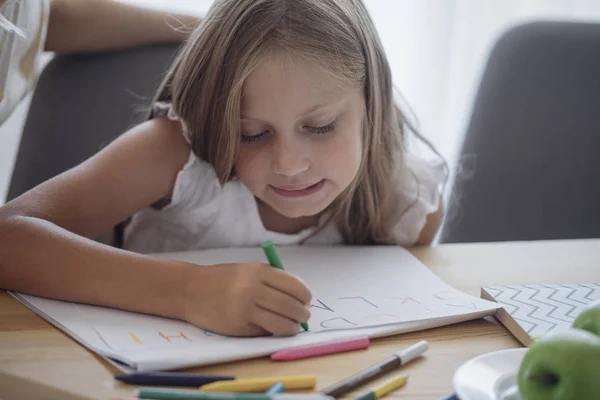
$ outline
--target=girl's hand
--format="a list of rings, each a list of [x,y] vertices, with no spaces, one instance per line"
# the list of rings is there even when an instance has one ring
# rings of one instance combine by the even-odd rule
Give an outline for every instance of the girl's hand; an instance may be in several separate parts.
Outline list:
[[[211,332],[232,336],[256,336],[270,334],[293,336],[299,332],[299,323],[308,321],[310,314],[309,308],[312,295],[305,284],[295,276],[263,263],[242,263],[192,267],[185,291],[185,307],[184,314],[187,321]]]

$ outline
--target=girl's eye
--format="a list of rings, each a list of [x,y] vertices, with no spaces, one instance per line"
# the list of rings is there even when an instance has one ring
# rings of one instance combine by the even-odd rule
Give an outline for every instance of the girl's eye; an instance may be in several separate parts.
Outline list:
[[[304,126],[307,130],[314,134],[325,134],[334,131],[336,128],[338,122],[334,121],[329,124],[322,126]],[[261,132],[256,134],[241,134],[241,143],[253,143],[264,139],[269,134],[269,130],[265,130]]]
[[[265,137],[265,136],[268,132],[268,129],[264,131],[257,134],[242,134],[241,137],[241,141],[244,143],[252,143],[260,140]]]
[[[336,121],[334,121],[329,124],[323,126],[315,127],[311,126],[307,126],[306,129],[313,133],[318,134],[325,134],[335,130],[335,129],[337,125]]]

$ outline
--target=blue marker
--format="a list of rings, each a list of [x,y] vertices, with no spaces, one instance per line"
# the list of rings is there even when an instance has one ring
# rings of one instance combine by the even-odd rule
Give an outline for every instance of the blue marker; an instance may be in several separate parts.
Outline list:
[[[118,375],[114,378],[125,383],[134,385],[171,386],[185,386],[196,387],[219,381],[228,380],[234,380],[235,376],[223,376],[207,375],[188,373],[166,372],[136,372],[128,374]]]
[[[283,384],[280,382],[278,383],[276,383],[270,388],[265,392],[265,394],[270,396],[283,393],[285,392],[285,388]]]

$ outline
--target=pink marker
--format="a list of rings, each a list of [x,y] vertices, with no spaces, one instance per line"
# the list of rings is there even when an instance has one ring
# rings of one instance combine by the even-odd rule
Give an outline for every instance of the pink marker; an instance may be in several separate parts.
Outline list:
[[[288,361],[325,355],[350,351],[369,348],[370,342],[368,336],[363,338],[347,340],[314,345],[310,345],[286,349],[273,353],[270,357],[271,360],[278,361]]]

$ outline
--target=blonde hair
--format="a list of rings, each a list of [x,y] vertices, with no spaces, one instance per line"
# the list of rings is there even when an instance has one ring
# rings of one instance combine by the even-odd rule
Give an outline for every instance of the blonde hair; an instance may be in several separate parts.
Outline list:
[[[365,110],[362,161],[354,181],[330,207],[346,244],[392,243],[388,214],[391,207],[406,208],[410,205],[388,204],[393,183],[403,165],[402,154],[405,118],[393,101],[393,87],[389,65],[380,40],[362,0],[216,0],[199,26],[188,39],[162,84],[154,101],[171,101],[175,111],[181,118],[196,156],[212,164],[222,185],[235,175],[234,164],[239,144],[240,103],[244,81],[265,57],[281,51],[300,56],[323,67],[328,76],[359,87],[364,90]]]

